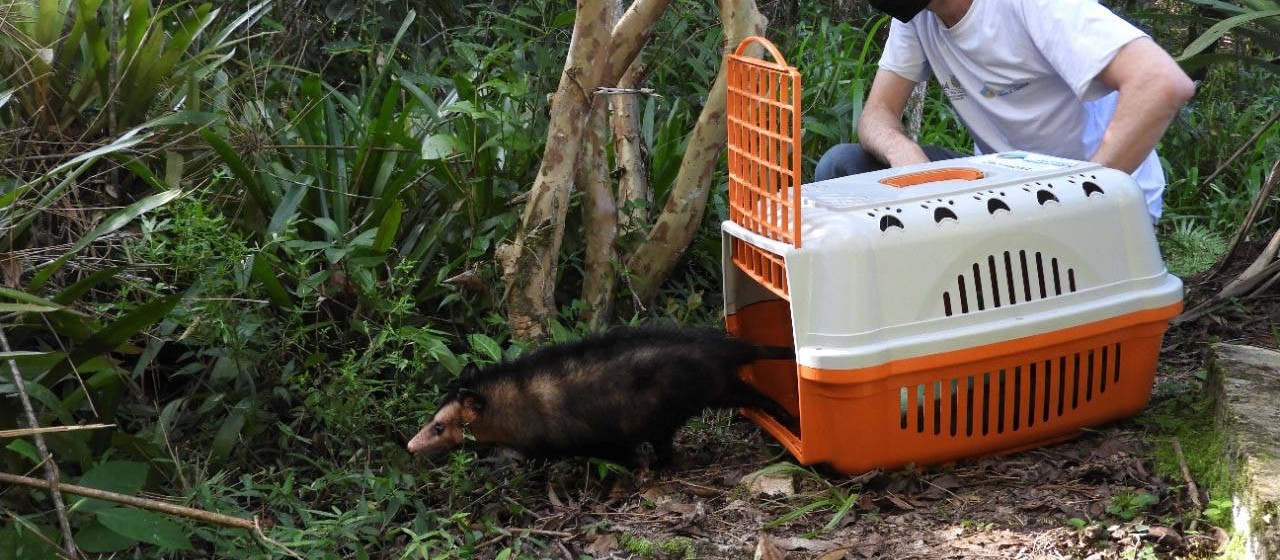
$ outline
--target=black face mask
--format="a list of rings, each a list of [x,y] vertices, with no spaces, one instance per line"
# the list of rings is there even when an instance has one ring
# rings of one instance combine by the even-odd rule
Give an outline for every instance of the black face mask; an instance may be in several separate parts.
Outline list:
[[[874,8],[889,15],[894,18],[904,23],[908,22],[926,7],[930,0],[869,0],[870,5]]]

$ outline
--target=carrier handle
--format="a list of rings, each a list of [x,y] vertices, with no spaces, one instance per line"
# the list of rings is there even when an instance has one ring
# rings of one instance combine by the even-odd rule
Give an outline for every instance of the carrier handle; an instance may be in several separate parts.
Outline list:
[[[985,173],[978,169],[961,167],[948,167],[886,177],[880,180],[880,183],[900,188],[919,185],[927,183],[950,180],[963,180],[970,181],[985,178]]]
[[[746,50],[751,43],[756,43],[762,46],[774,60],[773,64],[761,58],[758,58],[760,65],[769,67],[786,72],[791,70],[784,59],[781,54],[773,44],[765,38],[758,36],[749,36],[742,40],[736,49],[734,55],[741,57],[746,58]]]

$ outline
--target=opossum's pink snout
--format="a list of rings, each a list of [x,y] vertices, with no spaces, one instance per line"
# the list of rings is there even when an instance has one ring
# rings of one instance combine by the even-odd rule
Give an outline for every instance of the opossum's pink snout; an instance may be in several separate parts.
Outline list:
[[[425,428],[421,430],[408,442],[406,447],[409,453],[415,455],[424,451],[427,446],[427,431]]]

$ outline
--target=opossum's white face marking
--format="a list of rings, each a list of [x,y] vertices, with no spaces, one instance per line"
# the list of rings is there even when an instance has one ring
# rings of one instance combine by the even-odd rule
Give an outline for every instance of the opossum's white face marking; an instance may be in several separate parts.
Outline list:
[[[465,426],[475,419],[475,410],[466,408],[461,402],[453,401],[444,405],[434,416],[431,421],[416,434],[407,444],[407,449],[411,454],[428,453],[433,453],[454,448],[462,444],[465,439]]]

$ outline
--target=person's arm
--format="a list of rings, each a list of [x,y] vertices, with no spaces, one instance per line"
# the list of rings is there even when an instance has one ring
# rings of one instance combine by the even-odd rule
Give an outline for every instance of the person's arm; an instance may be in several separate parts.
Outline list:
[[[1195,90],[1194,83],[1165,51],[1150,39],[1144,37],[1132,41],[1123,46],[1096,78],[1105,85],[1119,91],[1117,105],[1098,149],[1091,157],[1091,161],[1131,173],[1139,167],[1164,133],[1179,109],[1191,98]]]
[[[857,132],[862,147],[891,167],[930,161],[921,148],[904,133],[901,118],[915,83],[889,71],[879,69],[874,78],[858,123]]]

